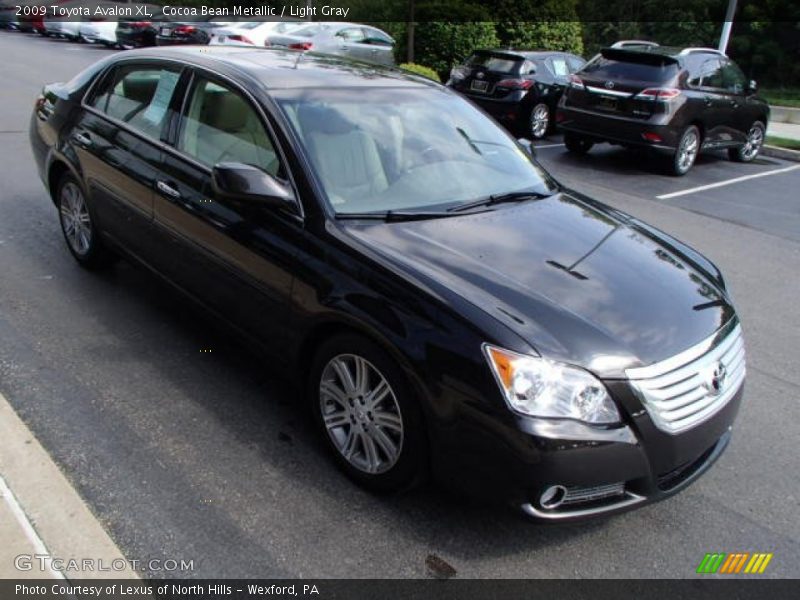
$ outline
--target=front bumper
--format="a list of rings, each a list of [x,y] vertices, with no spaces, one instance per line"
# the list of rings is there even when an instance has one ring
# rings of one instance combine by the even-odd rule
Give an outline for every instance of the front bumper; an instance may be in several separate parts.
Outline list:
[[[718,459],[730,441],[732,427],[742,399],[743,385],[713,417],[691,429],[676,435],[665,433],[656,427],[628,381],[606,381],[611,393],[628,415],[627,426],[585,440],[581,432],[558,438],[558,428],[545,432],[541,427],[542,420],[512,415],[490,415],[467,408],[475,403],[462,403],[454,398],[443,404],[450,407],[450,419],[438,425],[431,439],[437,440],[433,466],[435,476],[449,487],[486,501],[502,501],[520,509],[534,520],[549,522],[566,522],[619,513],[663,499],[679,492],[696,480]],[[541,501],[543,493],[553,486],[562,486],[574,498],[586,501],[566,502],[554,508],[546,508]]]

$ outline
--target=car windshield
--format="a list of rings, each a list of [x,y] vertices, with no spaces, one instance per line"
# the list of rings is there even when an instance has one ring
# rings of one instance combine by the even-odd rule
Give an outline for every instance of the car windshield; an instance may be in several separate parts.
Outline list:
[[[337,214],[396,211],[445,209],[495,195],[523,192],[550,193],[556,185],[503,130],[466,100],[443,90],[388,87],[335,90],[325,89],[288,90],[274,94],[303,144],[330,203]]]
[[[519,69],[524,59],[522,57],[514,58],[504,55],[495,55],[488,53],[475,53],[467,61],[467,66],[472,68],[481,67],[489,71],[509,74],[516,73]]]

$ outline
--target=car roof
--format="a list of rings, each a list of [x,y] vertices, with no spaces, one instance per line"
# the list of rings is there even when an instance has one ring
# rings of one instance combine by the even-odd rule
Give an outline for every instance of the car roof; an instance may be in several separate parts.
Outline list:
[[[328,55],[274,48],[254,49],[236,46],[188,46],[156,47],[128,51],[111,62],[126,61],[139,57],[153,59],[165,59],[208,68],[230,75],[231,71],[243,73],[260,82],[269,89],[315,88],[386,87],[443,87],[433,81],[395,68]]]
[[[472,53],[489,53],[493,54],[514,56],[522,58],[533,59],[545,59],[552,56],[572,56],[579,58],[578,56],[568,52],[558,51],[532,50],[502,49],[487,49],[477,49]]]

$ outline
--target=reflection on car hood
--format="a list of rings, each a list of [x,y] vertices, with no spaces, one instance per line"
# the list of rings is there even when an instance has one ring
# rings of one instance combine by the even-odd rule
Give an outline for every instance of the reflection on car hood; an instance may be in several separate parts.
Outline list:
[[[527,340],[544,356],[579,364],[603,376],[616,377],[628,366],[651,363],[672,356],[709,336],[734,315],[732,307],[712,277],[666,241],[615,212],[564,193],[540,200],[500,206],[494,210],[439,219],[401,223],[349,221],[343,225],[349,233],[403,268],[433,280],[485,310]]]

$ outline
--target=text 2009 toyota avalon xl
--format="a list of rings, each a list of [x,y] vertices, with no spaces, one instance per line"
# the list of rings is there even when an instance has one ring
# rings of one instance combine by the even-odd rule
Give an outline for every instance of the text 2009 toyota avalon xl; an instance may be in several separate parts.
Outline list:
[[[725,449],[741,398],[745,367],[742,332],[721,274],[710,261],[682,243],[629,216],[559,185],[502,128],[446,87],[395,70],[291,51],[189,48],[134,51],[102,61],[67,83],[46,86],[32,116],[31,139],[38,167],[56,205],[69,251],[85,267],[99,267],[121,254],[147,266],[259,346],[270,365],[297,373],[321,432],[342,469],[357,482],[376,490],[404,490],[429,475],[470,493],[508,500],[535,519],[575,519],[630,509],[679,491],[703,473]]]

